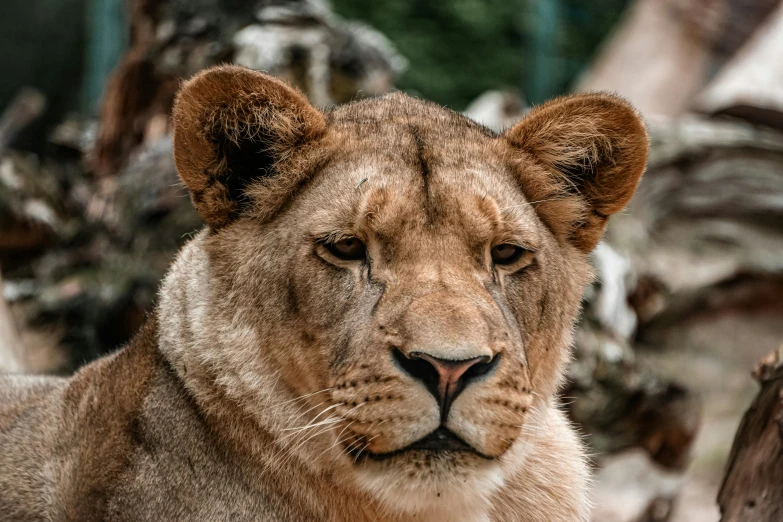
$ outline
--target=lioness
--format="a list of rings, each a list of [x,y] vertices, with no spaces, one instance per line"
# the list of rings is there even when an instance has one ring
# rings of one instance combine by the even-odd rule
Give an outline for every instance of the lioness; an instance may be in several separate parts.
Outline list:
[[[123,350],[88,365],[70,379],[12,376],[0,379],[0,520],[407,521],[573,522],[588,518],[588,470],[581,443],[560,410],[555,395],[561,381],[583,288],[592,278],[586,255],[600,239],[608,216],[624,208],[644,170],[648,141],[641,119],[625,101],[611,95],[591,94],[560,98],[538,107],[502,136],[439,106],[397,93],[321,112],[285,83],[258,72],[227,66],[206,71],[183,85],[174,109],[174,154],[178,171],[206,225],[181,251],[161,287],[158,307],[140,333]]]

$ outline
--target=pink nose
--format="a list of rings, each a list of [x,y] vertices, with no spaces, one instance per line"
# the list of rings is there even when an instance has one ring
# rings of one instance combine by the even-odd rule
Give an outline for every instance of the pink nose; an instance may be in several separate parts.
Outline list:
[[[474,379],[489,372],[495,365],[497,357],[493,360],[490,356],[485,355],[463,360],[449,360],[435,357],[422,352],[412,352],[406,357],[399,351],[395,357],[406,372],[416,379],[421,381],[438,401],[441,411],[442,422],[445,422],[450,407],[457,395]]]

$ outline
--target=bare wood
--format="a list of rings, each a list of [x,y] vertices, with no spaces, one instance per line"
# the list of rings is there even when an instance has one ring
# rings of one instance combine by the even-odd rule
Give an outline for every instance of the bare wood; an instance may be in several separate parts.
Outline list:
[[[783,517],[783,345],[764,359],[754,371],[754,375],[761,385],[761,390],[743,418],[734,441],[723,483],[719,492],[718,499],[722,516],[721,522],[753,521],[758,522],[779,522]]]
[[[691,116],[670,120],[649,122],[654,145],[646,174],[627,213],[617,217],[610,227],[609,237],[616,248],[630,253],[635,272],[661,284],[664,290],[652,292],[653,301],[664,300],[640,316],[643,330],[649,330],[653,317],[659,314],[660,326],[682,321],[687,311],[702,313],[724,303],[730,307],[749,300],[742,292],[749,292],[758,298],[769,295],[771,300],[783,270],[783,235],[779,226],[783,213],[783,133],[735,120],[728,121]],[[635,307],[637,312],[646,305],[640,301]]]
[[[761,123],[783,127],[783,62],[779,58],[780,50],[783,45],[783,6],[781,6],[722,70],[715,80],[711,82],[696,100],[696,106],[699,110],[712,114],[730,114]]]

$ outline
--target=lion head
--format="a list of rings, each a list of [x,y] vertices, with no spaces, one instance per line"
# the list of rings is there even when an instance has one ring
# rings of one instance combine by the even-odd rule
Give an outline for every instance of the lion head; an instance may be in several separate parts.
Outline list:
[[[526,118],[501,135],[439,106],[401,94],[361,101],[322,112],[311,106],[303,95],[273,77],[237,67],[219,67],[198,75],[183,85],[174,109],[174,147],[177,169],[207,227],[183,250],[164,284],[160,305],[161,345],[199,404],[275,471],[296,465],[353,483],[390,509],[415,509],[424,502],[462,502],[466,497],[487,496],[526,465],[529,437],[525,427],[536,425],[554,408],[584,287],[592,278],[587,255],[600,239],[608,217],[626,206],[644,169],[648,142],[642,121],[626,102],[612,95],[590,94],[560,98],[533,109]]]

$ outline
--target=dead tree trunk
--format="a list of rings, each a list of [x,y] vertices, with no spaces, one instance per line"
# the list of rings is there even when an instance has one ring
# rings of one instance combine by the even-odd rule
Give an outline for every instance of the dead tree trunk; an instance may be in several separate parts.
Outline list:
[[[719,492],[718,501],[722,515],[721,522],[778,522],[783,519],[783,346],[765,358],[753,373],[761,385],[761,390],[743,418],[734,441],[723,483]]]

